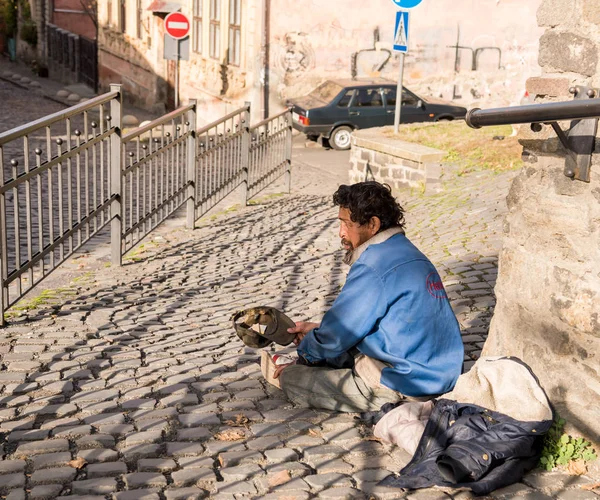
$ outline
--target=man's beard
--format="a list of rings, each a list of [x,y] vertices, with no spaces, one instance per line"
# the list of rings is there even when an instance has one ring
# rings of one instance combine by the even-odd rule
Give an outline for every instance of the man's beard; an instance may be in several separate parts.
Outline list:
[[[342,238],[341,244],[342,242],[342,246],[345,250],[345,254],[343,258],[343,262],[348,265],[350,265],[352,258],[354,250],[354,248],[351,242],[347,240],[343,239]]]

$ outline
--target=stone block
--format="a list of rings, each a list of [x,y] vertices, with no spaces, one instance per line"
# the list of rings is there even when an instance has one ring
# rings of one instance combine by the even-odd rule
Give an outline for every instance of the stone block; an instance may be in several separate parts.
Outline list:
[[[112,435],[108,434],[95,434],[93,435],[85,436],[79,439],[77,439],[76,444],[77,448],[81,450],[87,449],[102,448],[111,448],[115,446],[115,439]]]
[[[88,479],[92,479],[96,478],[117,476],[127,473],[127,465],[123,462],[107,462],[105,463],[91,464],[87,466],[87,475]]]
[[[417,170],[421,168],[421,162],[415,161],[408,159],[402,159],[401,161],[401,165],[407,169],[413,169]]]
[[[203,498],[207,495],[205,491],[197,487],[188,487],[184,488],[169,489],[164,491],[164,493],[166,500],[198,500]]]
[[[216,483],[216,476],[212,469],[204,468],[187,468],[172,473],[171,475],[173,483],[176,487],[181,487],[195,485],[200,482],[205,483]]]
[[[49,500],[57,498],[63,487],[62,485],[45,485],[43,486],[36,486],[30,491],[29,496],[30,500]]]
[[[139,490],[125,491],[117,493],[113,493],[112,500],[160,500],[160,496],[155,489],[146,489],[144,490]]]
[[[32,475],[30,481],[32,485],[61,484],[66,484],[72,482],[77,473],[77,469],[70,467],[62,467],[60,468],[54,468],[38,470],[35,470]]]
[[[36,441],[19,445],[15,453],[15,457],[25,457],[50,453],[69,451],[69,442],[65,439],[54,439],[56,440]]]
[[[350,477],[344,474],[336,473],[319,474],[308,476],[303,479],[314,489],[319,491],[325,488],[340,487],[347,487],[352,485],[352,481]]]
[[[57,453],[42,454],[34,457],[32,462],[33,466],[33,470],[37,470],[45,468],[55,467],[66,466],[72,458],[70,452],[61,452]]]
[[[262,461],[264,457],[261,452],[255,451],[242,451],[240,452],[224,452],[219,455],[219,461],[222,467],[232,467],[237,465],[248,464],[256,463]]]
[[[138,461],[138,470],[141,472],[169,472],[174,470],[178,467],[175,461],[171,459],[142,459]]]
[[[595,0],[584,0],[583,5],[583,19],[588,22],[596,25],[600,25],[600,4]]]
[[[159,487],[164,487],[168,484],[166,479],[161,473],[145,472],[138,472],[124,475],[123,479],[127,487],[131,489]]]
[[[213,458],[207,457],[180,457],[177,461],[181,467],[186,468],[213,468],[215,462]]]
[[[127,447],[121,448],[121,453],[125,456],[127,460],[136,460],[146,458],[156,458],[160,455],[162,446],[161,444],[140,444]]]
[[[118,454],[116,451],[108,449],[91,449],[87,450],[80,450],[77,456],[83,458],[86,462],[91,463],[99,463],[110,462],[118,460]]]
[[[128,447],[135,445],[150,443],[156,443],[162,440],[162,431],[147,431],[145,432],[140,432],[128,435],[125,441],[125,446]]]
[[[6,496],[6,500],[26,500],[26,494],[24,490],[20,489],[18,490],[13,490]]]
[[[166,445],[166,452],[167,456],[172,457],[176,457],[195,456],[203,454],[204,449],[202,445],[198,443],[184,442],[168,442]]]
[[[596,73],[598,64],[598,48],[590,39],[568,32],[548,31],[542,35],[540,40],[539,61],[540,66],[545,67],[555,68],[562,71],[578,73],[587,76],[592,76]]]
[[[113,478],[103,478],[99,479],[94,479],[75,481],[72,484],[72,492],[75,494],[79,494],[104,495],[112,493],[117,491],[117,481]]]
[[[26,460],[5,460],[0,462],[0,475],[11,474],[24,471],[26,466]]]
[[[568,20],[576,18],[575,2],[568,0],[543,0],[538,9],[537,14],[537,22],[540,27],[554,27],[562,24],[564,25]]]
[[[180,441],[204,441],[209,439],[212,437],[212,433],[207,429],[203,427],[196,427],[194,428],[181,429],[177,431],[177,439]]]
[[[533,96],[565,97],[570,96],[569,90],[570,86],[570,81],[566,78],[530,77],[526,82],[526,89],[529,94]]]
[[[9,491],[9,490],[17,488],[24,488],[26,479],[24,473],[16,473],[12,474],[8,474],[0,476],[0,493]]]

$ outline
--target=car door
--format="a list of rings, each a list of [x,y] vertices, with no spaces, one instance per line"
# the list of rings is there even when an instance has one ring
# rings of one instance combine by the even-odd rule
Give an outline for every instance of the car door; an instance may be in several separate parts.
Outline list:
[[[421,101],[416,95],[404,88],[403,89],[403,95],[401,111],[401,123],[414,123],[427,121],[427,113],[422,104],[418,105]],[[395,87],[387,87],[383,89],[385,101],[386,125],[393,125],[394,121],[396,102],[396,98],[397,92]]]
[[[327,117],[327,123],[332,125],[336,123],[349,121],[350,118],[349,113],[349,106],[354,96],[355,90],[353,89],[346,90],[329,104],[326,111]]]
[[[381,89],[378,85],[371,87],[365,87],[357,88],[353,98],[348,109],[349,119],[357,128],[367,128],[384,126],[386,122],[386,116]]]

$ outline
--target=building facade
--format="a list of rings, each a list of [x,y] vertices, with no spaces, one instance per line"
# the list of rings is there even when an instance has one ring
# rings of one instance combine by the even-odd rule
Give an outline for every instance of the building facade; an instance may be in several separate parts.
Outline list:
[[[391,0],[335,0],[325,3],[314,0],[299,2],[288,0],[107,0],[99,4],[99,71],[101,87],[105,90],[111,82],[122,83],[128,96],[138,105],[159,111],[173,108],[177,63],[164,58],[164,18],[171,11],[182,11],[192,23],[189,59],[180,61],[178,80],[180,102],[194,97],[199,101],[201,121],[208,121],[250,100],[255,118],[283,109],[286,99],[304,94],[327,78],[370,77],[381,76],[397,80],[399,57],[391,51],[396,9]],[[466,104],[482,99],[489,103],[509,104],[516,102],[524,92],[526,79],[538,73],[537,55],[540,30],[536,21],[536,10],[541,0],[471,0],[464,2],[426,0],[411,12],[409,53],[406,59],[405,81],[422,94],[457,100]]]

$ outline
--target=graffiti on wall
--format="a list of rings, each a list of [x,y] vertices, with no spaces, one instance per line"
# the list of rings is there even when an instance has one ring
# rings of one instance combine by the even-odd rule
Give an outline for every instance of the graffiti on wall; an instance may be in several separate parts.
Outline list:
[[[380,34],[379,27],[376,27],[373,33],[373,43],[372,47],[366,48],[353,53],[351,56],[350,68],[351,78],[355,79],[360,76],[378,77],[386,66],[392,57],[392,52],[387,49],[378,47],[380,40]]]
[[[290,85],[300,80],[309,72],[315,68],[315,55],[307,33],[301,32],[289,32],[284,35],[282,41],[273,47],[274,51],[273,58],[274,69],[279,75],[284,84]]]

